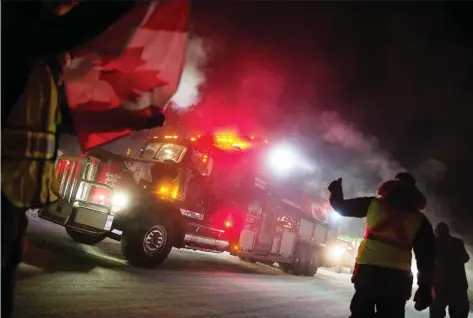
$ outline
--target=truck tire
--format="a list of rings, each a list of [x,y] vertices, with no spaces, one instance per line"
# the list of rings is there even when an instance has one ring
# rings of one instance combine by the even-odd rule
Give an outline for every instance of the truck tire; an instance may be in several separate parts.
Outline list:
[[[101,233],[96,235],[80,232],[71,228],[67,227],[66,226],[66,231],[69,236],[76,242],[88,245],[93,245],[100,242],[106,238],[107,237],[107,233]]]
[[[174,224],[165,215],[161,215],[158,217],[154,217],[152,222],[142,222],[143,224],[134,228],[124,229],[122,234],[121,243],[122,253],[129,264],[137,267],[150,268],[160,265],[168,256],[173,246],[175,235]],[[143,225],[148,223],[147,227]]]
[[[302,275],[306,272],[308,264],[308,252],[309,252],[308,248],[303,245],[298,245],[296,248],[294,255],[292,266],[292,270],[293,274],[297,276]]]
[[[312,248],[309,255],[308,264],[306,270],[304,274],[305,276],[312,277],[316,274],[318,269],[320,265],[320,254],[318,249]]]

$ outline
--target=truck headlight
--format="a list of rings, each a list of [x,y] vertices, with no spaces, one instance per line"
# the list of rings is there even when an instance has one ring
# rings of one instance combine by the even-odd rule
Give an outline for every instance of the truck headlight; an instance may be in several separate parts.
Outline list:
[[[344,251],[344,249],[340,247],[332,247],[330,250],[330,257],[333,259],[338,259],[343,255]]]
[[[125,208],[128,203],[128,197],[126,194],[122,193],[115,193],[113,197],[112,204],[112,208],[119,210]]]

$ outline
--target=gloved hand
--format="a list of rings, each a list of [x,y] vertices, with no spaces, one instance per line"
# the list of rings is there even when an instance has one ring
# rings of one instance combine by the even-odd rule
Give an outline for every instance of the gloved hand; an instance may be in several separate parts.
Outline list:
[[[415,303],[414,307],[417,311],[421,311],[424,310],[430,306],[432,302],[432,292],[430,287],[428,286],[420,286],[416,292],[413,300]]]
[[[163,126],[165,121],[165,115],[161,113],[157,113],[159,114],[152,114],[154,115],[146,119],[145,129],[150,129]]]
[[[337,179],[339,180],[335,180],[331,182],[328,188],[329,191],[333,194],[343,194],[342,182],[342,178]]]

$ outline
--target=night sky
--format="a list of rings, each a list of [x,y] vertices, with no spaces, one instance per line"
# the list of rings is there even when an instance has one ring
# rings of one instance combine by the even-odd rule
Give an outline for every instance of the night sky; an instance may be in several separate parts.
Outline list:
[[[206,83],[201,87],[202,99],[182,120],[194,127],[236,126],[243,133],[259,133],[297,138],[313,159],[331,163],[331,172],[348,167],[362,178],[367,157],[374,151],[408,169],[424,168],[422,185],[439,203],[431,216],[448,217],[455,229],[465,233],[473,223],[473,210],[471,203],[473,183],[473,68],[473,3],[330,3],[265,1],[261,2],[195,1],[192,14],[193,34],[203,38],[207,45],[209,62],[206,67]],[[362,147],[341,146],[341,142],[329,142],[321,136],[327,130],[327,118],[334,117],[361,135],[371,145],[368,151]],[[370,186],[379,182],[367,168],[365,178]],[[438,164],[425,169],[425,163],[429,160]]]

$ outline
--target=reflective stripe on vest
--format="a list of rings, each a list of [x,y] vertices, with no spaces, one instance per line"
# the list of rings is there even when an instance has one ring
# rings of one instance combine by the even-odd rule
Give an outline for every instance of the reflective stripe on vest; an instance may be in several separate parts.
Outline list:
[[[55,157],[56,139],[55,134],[46,132],[38,132],[16,129],[5,129],[2,133],[2,156],[4,157],[51,160]]]
[[[413,242],[422,222],[422,214],[419,212],[408,212],[391,210],[381,199],[373,199],[370,205],[366,219],[366,230],[364,239],[359,248],[357,260],[357,264],[368,264],[391,268],[409,270],[411,267]]]
[[[61,119],[58,102],[61,92],[46,62],[39,59],[30,72],[28,81],[24,91],[12,109],[2,129],[2,192],[11,204],[18,208],[24,209],[41,207],[58,199],[55,182],[55,162],[56,132]]]

